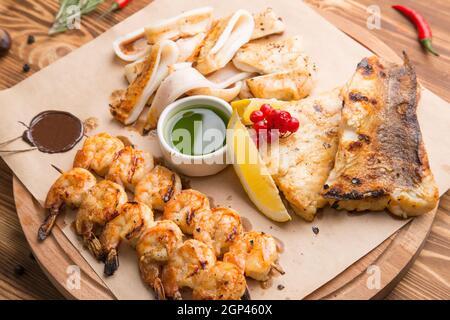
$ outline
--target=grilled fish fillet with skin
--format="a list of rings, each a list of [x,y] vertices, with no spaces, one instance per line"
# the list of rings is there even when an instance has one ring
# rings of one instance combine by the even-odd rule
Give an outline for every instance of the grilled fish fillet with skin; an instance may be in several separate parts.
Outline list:
[[[394,214],[403,217],[416,216],[432,210],[438,203],[438,190],[430,169],[416,113],[419,94],[415,71],[405,55],[404,65],[398,65],[385,62],[375,57],[365,58],[358,64],[356,72],[347,86],[343,91],[344,101],[339,137],[339,144],[334,168],[324,186],[324,195],[336,208],[357,211],[367,210],[378,211],[386,208]]]
[[[287,107],[283,108],[299,120],[300,124],[299,130],[287,138],[280,139],[279,143],[268,145],[268,157],[264,159],[275,182],[295,212],[305,220],[310,221],[314,219],[317,209],[325,206],[328,202],[321,194],[323,186],[333,166],[338,143],[338,131],[342,102],[338,89],[298,101],[289,102]]]

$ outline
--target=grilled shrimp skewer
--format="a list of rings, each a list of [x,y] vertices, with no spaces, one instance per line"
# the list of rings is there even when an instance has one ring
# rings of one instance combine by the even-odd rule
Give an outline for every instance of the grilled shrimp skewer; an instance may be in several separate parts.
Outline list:
[[[170,257],[168,263],[163,267],[162,280],[166,297],[167,297],[179,300],[181,299],[180,289],[184,287],[195,288],[197,282],[197,278],[202,270],[207,270],[214,266],[216,262],[216,258],[214,252],[205,244],[199,241],[191,239],[186,241],[176,249],[174,253]]]
[[[135,200],[146,204],[153,209],[162,211],[165,205],[170,199],[181,191],[182,187],[180,177],[174,172],[162,166],[157,166],[151,170],[136,186],[135,191]]]
[[[103,259],[103,251],[100,243],[96,236],[97,229],[102,229],[108,221],[116,217],[121,206],[127,202],[127,194],[121,186],[113,182],[107,180],[103,180],[90,189],[83,197],[80,208],[76,216],[75,225],[76,231],[82,238],[89,249],[97,259]]]
[[[182,191],[174,196],[170,201],[168,201],[164,208],[163,218],[174,221],[185,234],[193,234],[195,222],[194,221],[196,216],[205,211],[210,211],[209,201],[207,196],[195,190],[189,189]]]
[[[49,191],[46,198],[44,207],[49,210],[49,213],[38,231],[38,240],[44,240],[49,235],[54,225],[57,216],[64,205],[75,207],[79,207],[81,204],[83,196],[86,192],[96,184],[96,178],[87,170],[80,168],[74,168],[67,172],[61,174],[61,176],[54,182]]]
[[[167,263],[170,257],[178,246],[182,244],[183,233],[173,221],[167,220],[155,221],[155,224],[146,231],[139,240],[136,246],[139,262],[139,267],[143,281],[155,290],[156,296],[159,300],[165,299],[164,287],[160,278],[160,272],[161,266]]]
[[[199,214],[195,222],[195,227],[193,233],[194,239],[201,241],[213,248],[217,257],[221,257],[225,253],[226,253],[236,238],[237,238],[242,234],[243,230],[241,219],[238,213],[232,209],[229,208],[217,207]]]
[[[74,160],[73,167],[78,167],[92,170],[100,176],[104,176],[106,175],[117,152],[124,148],[124,144],[121,140],[106,133],[99,133],[99,134],[89,137],[85,141],[82,148],[77,153]]]
[[[118,252],[118,248],[122,240],[127,240],[133,245],[145,230],[149,229],[154,222],[152,210],[145,203],[135,202],[127,202],[119,208],[118,215],[107,223],[100,237],[100,242],[102,246],[105,257],[105,264],[104,271],[105,275],[110,276],[116,271],[119,266]]]
[[[261,232],[251,231],[245,233],[230,246],[229,252],[224,255],[223,261],[232,263],[239,267],[245,274],[247,276],[260,281],[265,281],[269,279],[270,271],[274,268],[283,275],[284,273],[280,266],[277,264],[278,256],[277,246],[274,238],[271,236]]]
[[[224,300],[238,300],[243,296],[246,290],[246,280],[244,275],[240,269],[234,264],[226,262],[218,261],[214,266],[207,270],[202,270],[199,275],[196,281],[196,284],[193,290],[193,299]]]
[[[148,153],[141,150],[137,150],[130,146],[127,146],[116,153],[105,178],[121,185],[125,188],[133,192],[136,185],[143,177],[151,171],[154,165],[152,156]]]

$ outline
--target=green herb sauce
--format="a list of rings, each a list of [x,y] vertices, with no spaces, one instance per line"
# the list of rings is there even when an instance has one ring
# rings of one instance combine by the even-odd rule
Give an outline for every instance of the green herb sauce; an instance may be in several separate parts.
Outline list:
[[[226,142],[226,128],[228,121],[228,116],[219,110],[213,107],[205,105],[194,105],[181,110],[173,115],[168,121],[166,127],[166,141],[173,147],[181,153],[188,155],[202,155],[211,153],[223,147]]]

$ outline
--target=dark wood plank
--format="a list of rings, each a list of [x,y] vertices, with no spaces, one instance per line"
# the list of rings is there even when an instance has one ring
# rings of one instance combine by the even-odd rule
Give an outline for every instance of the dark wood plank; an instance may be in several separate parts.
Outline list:
[[[423,85],[444,99],[450,102],[450,93],[447,83],[438,79],[448,79],[450,75],[450,34],[447,30],[450,30],[450,2],[445,0],[422,1],[406,0],[390,0],[380,1],[364,0],[352,1],[336,0],[332,1],[326,0],[305,0],[313,7],[338,14],[362,27],[367,28],[367,20],[371,14],[367,11],[368,6],[378,5],[381,15],[381,29],[375,29],[371,30],[378,38],[384,42],[400,55],[403,50],[407,52],[417,71],[419,77]],[[398,12],[390,7],[395,4],[402,4],[410,7],[421,13],[431,26],[433,33],[433,44],[435,48],[442,56],[437,57],[424,51],[417,39],[417,34],[414,26]]]

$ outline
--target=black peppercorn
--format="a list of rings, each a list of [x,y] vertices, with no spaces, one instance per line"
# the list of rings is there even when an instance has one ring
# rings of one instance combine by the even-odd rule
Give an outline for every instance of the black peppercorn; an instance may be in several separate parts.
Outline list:
[[[24,71],[22,72],[26,72],[25,73],[30,71],[31,68],[29,64],[25,63],[23,66],[22,70]]]
[[[315,235],[317,235],[319,232],[319,228],[317,227],[312,227],[312,230]]]
[[[16,265],[14,268],[14,274],[17,276],[22,276],[25,272],[25,268],[21,265]]]
[[[34,43],[35,41],[35,37],[33,35],[29,35],[27,39],[27,44],[30,45]]]

